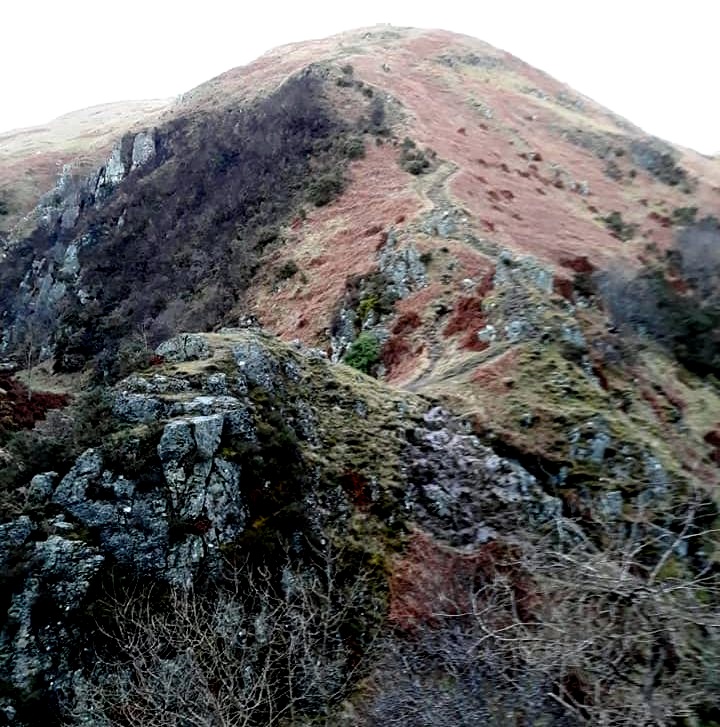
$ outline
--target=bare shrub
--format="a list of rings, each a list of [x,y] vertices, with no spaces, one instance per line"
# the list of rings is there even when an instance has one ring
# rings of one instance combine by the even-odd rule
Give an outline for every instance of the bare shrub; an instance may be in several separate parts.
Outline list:
[[[700,724],[699,719],[718,719],[714,696],[720,687],[720,575],[711,563],[691,571],[689,554],[702,539],[717,539],[717,531],[698,529],[700,505],[690,508],[669,528],[639,524],[623,537],[615,531],[604,548],[592,544],[576,530],[539,539],[528,536],[506,548],[492,542],[469,554],[436,545],[429,550],[427,538],[400,563],[400,604],[395,592],[390,613],[397,631],[382,643],[382,658],[370,680],[362,717],[366,725],[487,725],[532,724],[614,726]]]
[[[638,332],[655,340],[672,353],[678,361],[694,372],[703,375],[720,372],[720,227],[715,219],[707,218],[694,225],[683,229],[665,264],[646,268],[634,274],[618,266],[596,276],[598,290],[616,325],[626,332]]]
[[[701,305],[717,304],[720,299],[720,224],[716,219],[709,217],[687,227],[680,232],[672,256],[678,263],[682,275],[684,279],[699,298]]]
[[[193,727],[297,724],[312,717],[314,724],[329,724],[335,706],[356,680],[374,636],[364,609],[371,610],[374,600],[371,578],[361,572],[350,582],[340,570],[344,555],[326,541],[322,550],[314,550],[312,564],[293,565],[289,558],[280,573],[244,561],[238,565],[226,563],[220,584],[204,593],[194,590],[171,590],[163,594],[146,588],[119,596],[109,596],[105,606],[111,618],[101,629],[111,648],[98,663],[89,686],[74,709],[75,719],[97,725],[144,725],[148,727]]]

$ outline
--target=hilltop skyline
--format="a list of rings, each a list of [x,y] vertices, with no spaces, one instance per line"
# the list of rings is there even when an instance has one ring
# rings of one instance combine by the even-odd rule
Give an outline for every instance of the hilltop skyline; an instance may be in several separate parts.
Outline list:
[[[573,4],[565,0],[549,3],[519,2],[505,8],[494,6],[466,8],[462,3],[381,3],[374,0],[350,8],[318,3],[296,7],[283,3],[253,8],[252,19],[243,9],[214,0],[204,3],[202,15],[188,3],[146,5],[135,0],[124,3],[123,14],[80,0],[42,8],[42,24],[38,24],[36,6],[11,0],[3,13],[10,32],[0,49],[0,61],[13,72],[6,74],[0,131],[39,125],[75,110],[128,99],[154,99],[178,96],[213,76],[245,64],[262,53],[280,45],[381,23],[448,30],[475,36],[547,72],[661,138],[711,155],[720,151],[719,102],[705,91],[714,61],[712,31],[717,26],[718,10],[697,0],[684,3],[681,16],[670,2],[653,3],[651,15],[643,4],[632,5],[613,0],[579,15]]]

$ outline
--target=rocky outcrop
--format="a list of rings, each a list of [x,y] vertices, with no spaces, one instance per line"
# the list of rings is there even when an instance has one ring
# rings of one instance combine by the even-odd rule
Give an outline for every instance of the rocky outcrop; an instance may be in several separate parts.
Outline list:
[[[1,705],[13,725],[25,725],[21,701],[33,689],[72,702],[72,692],[82,675],[82,648],[93,640],[91,625],[81,615],[98,596],[99,582],[117,568],[132,578],[146,578],[189,589],[200,574],[214,571],[224,549],[240,541],[260,516],[272,524],[275,509],[292,506],[318,527],[350,522],[356,509],[390,526],[413,521],[447,542],[471,547],[495,537],[498,513],[520,505],[531,517],[556,518],[559,514],[529,473],[485,448],[462,421],[406,393],[378,399],[355,384],[353,370],[333,366],[310,350],[284,347],[258,332],[235,330],[219,336],[183,335],[159,348],[173,356],[173,370],[133,375],[119,384],[113,393],[118,432],[80,455],[68,472],[34,476],[27,493],[34,512],[0,526],[0,566],[13,576],[6,583],[5,615],[0,633],[0,674],[11,694]],[[287,477],[286,471],[293,471],[292,495],[285,494],[266,512],[262,497],[273,503],[276,480]],[[359,433],[361,450],[354,454]]]
[[[342,358],[361,331],[371,331],[373,336],[382,344],[390,336],[384,326],[384,320],[392,310],[392,306],[398,301],[427,286],[426,266],[413,242],[401,245],[395,230],[390,230],[377,255],[377,271],[361,279],[353,279],[348,281],[346,294],[333,319],[330,343],[333,361],[337,362]]]
[[[161,344],[156,350],[156,354],[163,357],[166,361],[181,362],[208,358],[210,355],[210,350],[208,345],[204,338],[196,334],[180,334]]]
[[[412,244],[402,249],[398,249],[396,236],[394,232],[390,232],[384,245],[379,254],[379,270],[386,279],[389,293],[399,299],[405,298],[413,291],[423,287],[427,284],[425,267],[420,258],[420,254]]]
[[[20,473],[18,486],[1,490],[0,506],[0,725],[52,724],[81,691],[99,643],[93,619],[103,612],[103,593],[114,582],[122,587],[150,582],[159,594],[195,592],[213,583],[226,558],[261,563],[275,595],[293,593],[293,579],[317,556],[319,543],[352,552],[342,581],[352,583],[360,563],[380,572],[374,598],[381,603],[394,587],[385,578],[414,532],[434,541],[450,560],[482,562],[477,581],[483,591],[497,574],[516,585],[512,606],[528,607],[521,625],[496,613],[496,601],[478,605],[501,627],[499,643],[535,644],[551,631],[563,635],[562,619],[534,640],[546,610],[560,605],[578,572],[589,582],[571,618],[591,625],[628,604],[640,613],[654,584],[662,602],[716,571],[716,508],[710,501],[720,440],[707,434],[716,388],[691,376],[647,342],[636,346],[611,329],[595,276],[613,260],[649,262],[669,245],[673,227],[707,212],[715,179],[693,155],[647,137],[589,102],[509,57],[476,47],[471,40],[404,29],[321,43],[268,74],[268,60],[196,91],[156,129],[125,136],[89,177],[66,166],[37,211],[35,235],[15,242],[0,274],[0,353],[27,352],[27,360],[52,358],[57,371],[88,373],[93,363],[112,405],[81,411],[81,396],[70,412],[22,433],[14,450],[3,439],[0,461]],[[675,655],[696,653],[694,639],[707,635],[694,623],[688,641],[669,648],[686,626],[663,628],[623,653],[605,652],[547,682],[547,668],[524,715],[556,712],[545,709],[556,696],[583,716],[603,711],[594,700],[613,691],[621,707],[631,680],[654,687],[690,681],[675,667]],[[364,372],[406,383],[427,399],[385,386],[345,367],[329,365],[321,353],[298,344],[287,348],[263,333],[257,326],[211,334],[179,333],[152,352],[149,347],[177,331],[213,330],[253,309],[285,336],[329,347],[336,364],[349,352]],[[543,602],[541,580],[553,580],[559,571],[518,572],[519,551],[553,545],[560,561],[570,554],[567,580]],[[621,664],[618,682],[583,686],[595,663]],[[416,158],[425,174],[405,175],[397,155],[416,144],[433,144]],[[638,229],[635,239],[620,240],[607,231],[607,219],[621,213]],[[482,679],[477,651],[463,646],[469,681]],[[458,670],[437,678],[438,700],[450,684],[465,692]],[[278,549],[300,564],[298,572],[278,567]],[[453,639],[468,609],[449,615]],[[564,644],[547,661],[587,647]],[[354,613],[352,629],[366,630],[365,613]],[[182,657],[161,658],[161,669],[176,669]],[[331,189],[339,197],[307,195],[308,190]],[[488,652],[497,651],[487,632],[479,635]],[[688,207],[681,193],[701,191]]]
[[[46,539],[33,542],[30,536],[33,530],[28,521],[22,519],[1,527],[4,542],[12,545],[0,553],[0,568],[7,585],[16,585],[3,595],[5,613],[0,631],[0,678],[17,698],[4,694],[0,701],[0,714],[4,715],[6,724],[36,724],[35,719],[50,716],[72,691],[73,674],[80,660],[79,638],[83,630],[77,620],[93,580],[105,561],[99,549],[64,535],[61,521],[55,527],[61,532],[48,535]],[[39,690],[44,694],[44,699],[36,703],[28,697]],[[28,712],[27,701],[33,705]]]
[[[407,461],[408,488],[406,497],[417,521],[443,541],[465,548],[480,545],[498,536],[498,514],[506,511],[509,505],[522,503],[526,513],[539,522],[555,521],[561,517],[562,504],[559,500],[545,494],[536,479],[517,463],[500,457],[448,413],[438,406],[424,413],[422,422],[409,433]]]
[[[51,233],[58,227],[63,234],[72,231],[82,211],[86,208],[100,205],[109,195],[114,187],[121,183],[132,170],[148,165],[154,159],[156,152],[155,131],[151,129],[134,135],[130,134],[125,136],[115,144],[105,164],[88,176],[77,175],[72,164],[64,165],[54,188],[41,198],[35,214],[39,222]]]
[[[12,306],[13,320],[7,321],[0,339],[0,351],[11,351],[30,335],[41,359],[53,356],[53,342],[57,337],[56,325],[59,311],[71,295],[83,305],[90,299],[81,282],[82,258],[95,243],[94,234],[78,232],[78,221],[83,213],[103,206],[114,190],[132,171],[151,164],[155,156],[155,131],[149,130],[134,135],[130,133],[117,142],[105,164],[86,177],[77,173],[72,164],[64,165],[54,188],[41,197],[35,210],[28,219],[27,224],[35,223],[35,236],[45,238],[48,244],[46,254],[29,261],[29,266]]]

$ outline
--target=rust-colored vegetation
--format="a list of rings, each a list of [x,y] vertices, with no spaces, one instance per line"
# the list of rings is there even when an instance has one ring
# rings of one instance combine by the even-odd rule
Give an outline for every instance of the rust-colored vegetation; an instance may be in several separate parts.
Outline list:
[[[530,621],[538,604],[538,597],[531,578],[519,565],[517,554],[511,546],[493,540],[470,552],[460,552],[441,545],[428,534],[418,531],[413,534],[403,557],[395,564],[390,579],[389,621],[399,629],[411,632],[416,629],[435,625],[440,617],[468,614],[486,604],[473,599],[473,594],[489,595],[496,580],[502,577],[505,585],[512,590],[519,617],[524,621]],[[506,618],[509,614],[498,612],[498,619]]]
[[[0,375],[0,434],[25,429],[30,429],[38,421],[43,419],[49,410],[65,407],[70,402],[67,395],[44,392],[30,392],[26,386],[10,375]]]

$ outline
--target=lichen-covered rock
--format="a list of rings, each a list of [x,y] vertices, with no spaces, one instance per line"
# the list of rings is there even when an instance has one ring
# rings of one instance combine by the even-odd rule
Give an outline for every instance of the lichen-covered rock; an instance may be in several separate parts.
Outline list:
[[[57,472],[49,472],[35,475],[31,480],[28,489],[28,502],[33,505],[38,505],[42,504],[49,499],[53,492],[58,476]]]
[[[236,363],[242,375],[249,385],[260,387],[272,393],[281,381],[279,364],[270,351],[257,340],[249,340],[244,343],[234,346],[232,351]]]
[[[414,428],[408,445],[407,460],[408,489],[405,500],[406,506],[426,529],[450,543],[460,546],[478,545],[485,538],[488,528],[493,529],[493,515],[509,505],[522,505],[528,513],[542,520],[552,520],[561,516],[561,502],[544,492],[535,478],[518,464],[499,456],[479,441],[465,426],[440,407],[433,407],[424,414],[424,426]]]
[[[154,394],[159,394],[178,393],[186,391],[190,388],[188,381],[180,377],[166,376],[159,374],[155,374],[149,377],[134,375],[128,377],[118,384],[117,388],[121,391],[128,391],[133,393]]]
[[[355,311],[351,308],[343,307],[335,317],[333,327],[331,338],[331,360],[336,363],[341,360],[343,356],[356,337],[357,315]]]
[[[551,293],[553,288],[553,275],[551,270],[543,266],[534,258],[530,256],[516,256],[508,250],[503,250],[499,256],[494,279],[495,287],[517,286],[519,294],[530,285],[547,294]]]
[[[146,164],[154,158],[156,151],[154,130],[139,132],[134,138],[133,143],[131,157],[131,169],[135,169]]]
[[[581,426],[572,430],[568,438],[570,445],[569,455],[572,460],[585,461],[598,465],[604,461],[606,451],[612,440],[607,428],[607,424],[601,417],[597,417]]]
[[[118,562],[132,565],[141,573],[162,573],[168,542],[169,524],[167,518],[167,505],[165,495],[157,490],[138,489],[136,482],[114,474],[108,470],[104,469],[100,453],[95,450],[88,450],[59,484],[53,496],[53,503],[61,507],[84,527],[95,530],[103,547]]]
[[[160,441],[157,448],[159,457],[163,463],[167,462],[178,461],[182,459],[194,450],[195,445],[190,422],[186,420],[176,420],[168,423],[165,427]]]
[[[221,543],[231,542],[243,531],[246,519],[246,510],[244,501],[241,495],[241,471],[239,466],[220,457],[216,457],[208,480],[204,505],[205,514],[210,522],[213,536]]]
[[[420,255],[414,245],[410,245],[404,249],[398,250],[394,233],[390,233],[385,244],[379,254],[378,264],[380,271],[388,281],[388,291],[398,299],[406,298],[414,290],[424,287],[427,283],[425,266],[420,259]]]
[[[238,408],[224,412],[224,433],[233,436],[237,436],[247,441],[253,441],[256,437],[256,433],[255,426],[252,414],[247,408]]]
[[[119,419],[126,422],[138,422],[145,423],[158,420],[164,415],[165,409],[165,405],[159,400],[144,394],[140,394],[124,391],[120,391],[115,396],[113,400],[113,414]]]
[[[196,417],[191,420],[198,456],[205,459],[209,459],[213,457],[219,445],[221,436],[223,429],[224,417],[220,414]]]
[[[46,540],[34,543],[24,566],[24,578],[12,597],[0,634],[0,679],[19,693],[31,691],[37,684],[59,682],[58,687],[68,680],[71,670],[68,665],[73,659],[77,629],[75,622],[76,614],[104,560],[101,552],[77,540],[72,540],[56,535],[50,535]]]
[[[170,417],[176,417],[188,415],[197,415],[206,416],[218,412],[223,412],[230,411],[243,407],[242,403],[238,398],[231,396],[200,395],[189,400],[169,403],[167,409],[167,415]]]
[[[5,573],[9,570],[11,557],[27,540],[33,529],[33,525],[28,516],[21,516],[20,517],[7,523],[0,524],[0,572]]]
[[[226,396],[228,392],[227,376],[223,373],[215,373],[208,376],[205,383],[205,387],[211,395]]]
[[[106,162],[103,182],[112,185],[118,184],[124,177],[126,172],[121,145],[117,144],[113,149],[110,156]]]
[[[186,333],[182,333],[159,345],[156,349],[156,354],[163,357],[166,361],[179,362],[206,359],[210,357],[211,351],[206,339],[198,334]]]
[[[64,256],[62,266],[60,269],[60,274],[69,278],[76,278],[80,270],[80,263],[78,255],[79,245],[77,242],[72,242],[67,248]]]
[[[615,490],[603,493],[598,496],[595,507],[597,512],[603,520],[610,522],[621,519],[623,508],[623,497],[622,492]]]

